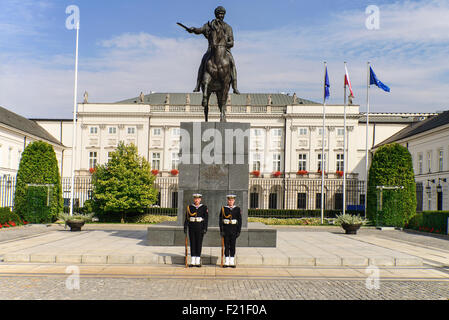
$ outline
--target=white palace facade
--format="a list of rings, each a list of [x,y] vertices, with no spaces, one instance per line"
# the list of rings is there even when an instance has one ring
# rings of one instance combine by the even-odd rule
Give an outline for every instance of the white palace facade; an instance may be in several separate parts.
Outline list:
[[[343,170],[344,105],[326,105],[324,165],[321,158],[323,129],[323,105],[287,94],[243,93],[239,95],[230,94],[226,108],[228,122],[246,122],[251,124],[250,167],[248,174],[250,178],[249,207],[254,208],[316,209],[320,207],[321,177],[318,171],[325,167],[325,209],[340,209],[342,182],[341,174]],[[159,206],[164,207],[177,207],[177,176],[171,169],[178,169],[179,159],[180,122],[204,121],[204,117],[200,93],[152,93],[131,99],[113,103],[90,103],[86,100],[78,105],[75,168],[77,177],[90,177],[90,168],[106,163],[119,142],[132,143],[137,146],[139,154],[149,160],[153,169],[158,169],[156,185],[160,192]],[[348,105],[346,109],[347,174],[348,190],[352,188],[355,195],[348,198],[347,205],[364,205],[363,185],[365,178],[366,114],[360,112],[358,105]],[[368,139],[370,149],[411,124],[421,121],[433,115],[428,113],[372,113],[369,118]],[[71,167],[73,128],[71,119],[32,119],[66,147],[59,160],[63,177],[71,177]],[[218,107],[212,95],[209,121],[219,121]]]

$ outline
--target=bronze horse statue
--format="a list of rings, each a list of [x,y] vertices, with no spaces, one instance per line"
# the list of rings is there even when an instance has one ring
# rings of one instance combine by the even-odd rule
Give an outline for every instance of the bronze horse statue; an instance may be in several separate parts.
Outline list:
[[[220,111],[220,122],[226,122],[226,116],[225,109],[229,91],[231,84],[231,62],[227,53],[225,33],[215,20],[210,25],[210,53],[205,65],[205,69],[200,84],[203,95],[202,100],[202,106],[204,107],[205,121],[208,122],[209,101],[212,93],[216,94],[218,106]]]

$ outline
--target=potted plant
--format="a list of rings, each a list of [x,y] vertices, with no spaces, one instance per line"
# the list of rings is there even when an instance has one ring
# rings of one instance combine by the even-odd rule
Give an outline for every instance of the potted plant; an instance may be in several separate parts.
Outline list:
[[[282,174],[281,173],[280,171],[275,171],[274,173],[273,171],[273,176],[277,178],[278,177]]]
[[[252,175],[256,177],[259,177],[260,175],[260,171],[259,170],[255,170],[251,172]]]
[[[171,175],[175,176],[178,175],[179,171],[180,170],[174,169],[173,169],[170,171]]]
[[[150,171],[152,172],[151,173],[156,176],[158,175],[159,171],[160,170],[154,169]]]
[[[297,175],[303,176],[308,174],[308,171],[304,170],[299,170],[297,173]]]
[[[70,227],[71,231],[81,231],[82,226],[86,223],[84,222],[92,221],[93,213],[85,215],[81,214],[76,214],[76,213],[72,215],[66,214],[61,214],[60,213],[59,218],[64,221],[66,226],[68,225]]]
[[[89,171],[92,175],[96,170],[96,168],[89,168]]]
[[[339,177],[342,177],[344,173],[343,171],[336,171],[336,175]]]
[[[347,214],[343,215],[342,213],[341,215],[337,215],[335,222],[336,225],[340,225],[345,231],[346,234],[356,234],[358,230],[365,222],[361,217],[357,215],[358,216]]]

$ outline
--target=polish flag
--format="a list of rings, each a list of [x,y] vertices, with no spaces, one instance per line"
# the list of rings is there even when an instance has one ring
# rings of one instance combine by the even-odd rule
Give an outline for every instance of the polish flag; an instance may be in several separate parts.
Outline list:
[[[348,88],[349,86],[350,94],[353,98],[354,96],[351,84],[349,77],[348,71],[346,65],[345,66],[345,87],[347,84]]]

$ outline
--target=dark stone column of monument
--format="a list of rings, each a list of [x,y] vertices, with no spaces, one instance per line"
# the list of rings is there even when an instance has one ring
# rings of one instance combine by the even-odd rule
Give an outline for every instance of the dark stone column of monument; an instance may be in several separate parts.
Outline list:
[[[260,223],[248,223],[249,158],[250,134],[250,123],[211,122],[183,122],[180,127],[181,141],[178,189],[178,212],[177,221],[157,224],[148,227],[147,244],[151,246],[185,246],[185,236],[183,228],[187,205],[193,202],[192,194],[197,193],[202,193],[202,203],[207,205],[209,214],[208,230],[203,241],[203,247],[221,247],[221,239],[219,231],[218,220],[221,207],[227,204],[226,195],[233,194],[237,195],[235,204],[241,208],[242,216],[242,230],[237,242],[237,247],[276,247],[276,230]]]
[[[203,194],[202,203],[208,206],[209,214],[209,227],[218,227],[218,217],[221,207],[226,205],[226,194],[236,194],[236,204],[242,209],[242,228],[247,228],[248,208],[249,167],[248,156],[250,129],[250,123],[204,122],[200,123],[184,122],[181,126],[181,148],[178,187],[178,225],[182,225],[187,205],[192,203],[192,194],[199,193]]]

